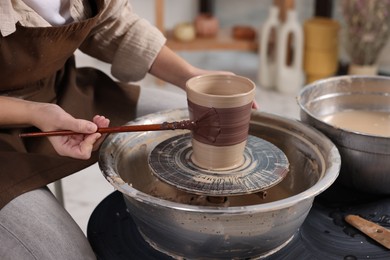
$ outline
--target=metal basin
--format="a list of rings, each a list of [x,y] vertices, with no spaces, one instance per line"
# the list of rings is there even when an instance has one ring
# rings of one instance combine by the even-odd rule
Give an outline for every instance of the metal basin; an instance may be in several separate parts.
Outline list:
[[[341,76],[315,82],[302,89],[299,95],[298,100],[301,110],[300,116],[302,121],[316,128],[325,134],[337,147],[340,153],[342,162],[340,176],[337,181],[345,185],[356,189],[360,191],[379,194],[390,194],[390,137],[380,136],[345,129],[337,127],[323,121],[323,117],[336,112],[350,110],[377,111],[390,113],[390,78],[378,76]]]
[[[250,125],[250,134],[264,139],[279,147],[288,157],[290,164],[290,171],[284,180],[267,191],[268,197],[262,198],[256,194],[242,195],[231,197],[222,205],[202,204],[202,196],[187,193],[161,182],[151,174],[148,164],[148,155],[157,144],[175,135],[182,134],[182,131],[130,133],[122,133],[109,136],[103,144],[100,153],[99,166],[106,179],[123,194],[128,210],[146,241],[155,248],[178,259],[252,259],[272,254],[287,244],[297,231],[305,219],[312,205],[314,197],[329,187],[337,178],[340,166],[340,156],[334,144],[320,132],[297,121],[259,112],[253,112]],[[131,122],[128,124],[147,124],[187,119],[188,115],[186,108],[148,115]]]

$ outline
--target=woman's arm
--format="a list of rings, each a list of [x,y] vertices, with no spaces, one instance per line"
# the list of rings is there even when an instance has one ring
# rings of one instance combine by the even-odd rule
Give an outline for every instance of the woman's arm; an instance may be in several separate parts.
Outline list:
[[[215,73],[222,74],[233,74],[233,73],[225,71],[206,70],[195,67],[190,64],[175,53],[167,47],[165,45],[161,50],[157,56],[150,69],[149,73],[163,80],[179,87],[185,90],[186,81],[192,77],[200,75]],[[254,109],[258,109],[259,107],[256,101],[254,101],[252,107]]]
[[[36,127],[44,131],[58,130],[60,129],[69,130],[83,134],[64,136],[48,137],[51,143],[59,155],[67,156],[80,159],[89,159],[92,151],[97,149],[102,141],[101,134],[96,132],[98,127],[107,127],[110,121],[102,116],[94,116],[93,122],[81,119],[77,119],[73,117],[56,104],[34,102],[10,97],[0,96],[0,127],[21,126],[27,125]]]
[[[12,97],[0,96],[0,126],[21,125],[34,126],[44,131],[48,131],[57,129],[61,129],[61,127],[66,126],[73,129],[77,132],[88,133],[94,132],[98,129],[95,124],[86,120],[76,120],[57,105],[48,103],[35,102]]]
[[[33,119],[31,115],[35,110],[37,105],[33,102],[15,98],[0,96],[0,127],[12,125],[33,125]]]
[[[150,69],[149,73],[157,77],[158,78],[177,86],[185,90],[186,81],[192,77],[205,74],[217,73],[226,74],[234,74],[226,71],[218,71],[206,70],[195,67],[190,64],[171,50],[166,46],[163,46],[161,50],[154,61]]]

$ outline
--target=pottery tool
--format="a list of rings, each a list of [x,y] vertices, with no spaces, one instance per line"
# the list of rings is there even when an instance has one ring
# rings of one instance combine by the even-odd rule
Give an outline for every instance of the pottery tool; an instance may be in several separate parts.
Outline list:
[[[129,125],[114,127],[106,127],[97,129],[96,133],[107,134],[111,133],[128,132],[153,131],[174,130],[180,129],[185,130],[191,130],[199,134],[205,135],[204,137],[210,138],[214,141],[220,132],[219,121],[219,117],[215,109],[211,108],[196,120],[186,120],[170,122],[164,122],[159,124],[137,125]],[[28,137],[38,137],[61,136],[74,135],[83,133],[74,132],[69,130],[57,130],[53,131],[39,132],[22,133],[18,135],[23,138]]]
[[[388,249],[390,249],[390,230],[387,229],[373,222],[356,215],[347,215],[345,218],[346,222],[347,222],[362,232],[382,245]]]

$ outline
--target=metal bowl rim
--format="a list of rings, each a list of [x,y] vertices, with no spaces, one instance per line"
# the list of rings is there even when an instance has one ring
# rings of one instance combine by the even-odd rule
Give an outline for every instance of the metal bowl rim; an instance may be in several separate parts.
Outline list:
[[[354,131],[334,126],[322,120],[316,116],[309,110],[304,105],[302,102],[302,98],[305,92],[314,89],[321,87],[324,87],[323,84],[336,81],[347,80],[365,79],[372,80],[385,80],[390,82],[390,77],[382,76],[375,76],[353,75],[346,75],[342,76],[337,76],[329,78],[317,80],[303,87],[298,94],[297,98],[297,102],[301,110],[314,119],[318,122],[330,128],[332,128],[342,132],[356,136],[356,137],[361,136],[368,138],[373,138],[384,141],[390,138],[383,136],[364,133],[358,131]]]
[[[284,118],[280,116],[263,112],[253,111],[252,113],[266,116],[281,120],[290,121],[297,123],[306,130],[320,136],[326,140],[332,147],[327,162],[331,162],[321,178],[312,186],[306,190],[297,194],[284,199],[262,204],[243,206],[225,207],[197,206],[184,204],[170,201],[152,196],[136,189],[127,183],[114,171],[105,166],[102,148],[99,153],[99,167],[107,181],[117,190],[121,192],[124,196],[128,196],[139,202],[152,205],[155,207],[166,208],[183,211],[192,212],[234,214],[241,213],[250,214],[260,212],[266,212],[275,211],[293,206],[302,201],[310,199],[314,201],[314,197],[324,191],[335,181],[338,176],[341,165],[340,155],[335,145],[323,134],[319,131],[297,120]],[[156,115],[164,113],[168,113],[174,110],[169,110],[144,116],[136,120],[138,121],[152,115]],[[109,135],[105,142],[108,142]],[[184,108],[180,110],[188,110]],[[111,136],[117,135],[116,133]]]

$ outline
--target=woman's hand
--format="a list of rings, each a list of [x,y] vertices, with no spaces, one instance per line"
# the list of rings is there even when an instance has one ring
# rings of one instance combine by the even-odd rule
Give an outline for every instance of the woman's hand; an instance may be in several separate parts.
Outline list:
[[[109,126],[109,120],[103,116],[96,115],[92,121],[74,118],[57,105],[49,104],[43,104],[38,108],[39,112],[34,114],[40,114],[42,117],[35,117],[32,123],[43,131],[62,130],[69,130],[84,134],[78,134],[66,136],[58,136],[48,137],[55,150],[59,155],[66,156],[78,159],[89,159],[92,152],[98,149],[104,138],[100,133],[96,133],[97,128]]]
[[[52,145],[59,155],[66,156],[79,159],[89,159],[91,155],[92,151],[97,150],[104,139],[105,134],[103,137],[100,133],[93,132],[89,134],[90,129],[88,125],[92,122],[80,119],[73,119],[76,124],[77,125],[75,129],[86,128],[85,134],[78,134],[66,136],[58,136],[48,137]],[[97,131],[97,127],[107,127],[109,124],[109,120],[102,116],[97,115],[92,119],[95,124],[94,130]],[[69,130],[76,131],[69,128],[65,130]]]
[[[62,136],[48,137],[56,152],[61,155],[79,159],[89,159],[93,150],[97,150],[104,138],[100,133],[96,133],[97,128],[109,126],[109,120],[102,116],[95,116],[91,121],[75,118],[66,112],[60,107],[54,104],[36,102],[10,97],[0,96],[0,126],[20,126],[33,125],[43,131],[64,130],[70,130],[81,134],[77,134],[69,136]]]

